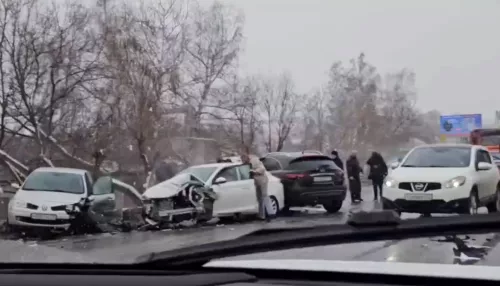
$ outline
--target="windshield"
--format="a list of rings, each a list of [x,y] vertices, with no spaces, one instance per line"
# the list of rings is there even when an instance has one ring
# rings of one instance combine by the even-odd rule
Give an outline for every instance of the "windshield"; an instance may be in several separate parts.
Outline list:
[[[29,175],[24,184],[22,189],[26,191],[46,191],[68,193],[79,194],[83,194],[85,190],[84,183],[82,175],[76,174],[67,173],[59,172],[36,172],[36,171]]]
[[[187,173],[191,174],[195,176],[204,182],[208,182],[207,181],[213,173],[218,167],[190,167],[180,172],[179,174],[187,174]]]
[[[401,167],[434,167],[457,168],[469,167],[471,160],[471,147],[422,147],[416,149],[411,152],[403,163]]]
[[[327,167],[331,169],[337,169],[337,167],[333,161],[334,160],[328,159],[324,159],[321,157],[305,157],[297,159],[296,159],[290,162],[290,164],[285,168],[288,170],[298,170],[302,171],[313,170],[317,169],[321,167]]]

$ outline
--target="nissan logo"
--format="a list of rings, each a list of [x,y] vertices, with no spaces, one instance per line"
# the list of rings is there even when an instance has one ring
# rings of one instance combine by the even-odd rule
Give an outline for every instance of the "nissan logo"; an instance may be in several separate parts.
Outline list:
[[[424,188],[424,184],[420,183],[416,184],[414,186],[416,190],[422,190]]]
[[[43,205],[42,208],[42,210],[46,211],[47,210],[47,206],[45,205]]]

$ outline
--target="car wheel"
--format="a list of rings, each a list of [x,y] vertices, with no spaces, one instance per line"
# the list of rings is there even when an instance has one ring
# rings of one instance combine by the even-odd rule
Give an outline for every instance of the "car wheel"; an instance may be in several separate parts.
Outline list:
[[[469,209],[469,213],[470,215],[474,215],[478,213],[479,203],[477,192],[474,190],[470,193],[468,205]]]
[[[332,201],[332,202],[327,204],[323,204],[323,206],[329,214],[330,213],[336,213],[341,209],[343,201]]]
[[[273,215],[277,215],[279,212],[280,211],[279,206],[278,200],[273,196],[270,196],[270,203],[273,214]]]
[[[497,187],[495,197],[495,201],[489,204],[488,203],[487,209],[488,207],[488,213],[491,213],[500,211],[500,184],[498,184]]]
[[[495,202],[495,211],[500,211],[500,184],[496,186],[498,187],[497,188]]]

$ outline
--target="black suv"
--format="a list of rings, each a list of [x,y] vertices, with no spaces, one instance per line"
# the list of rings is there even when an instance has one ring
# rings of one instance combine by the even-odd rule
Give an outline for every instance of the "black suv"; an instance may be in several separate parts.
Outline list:
[[[313,206],[320,204],[330,213],[334,213],[339,211],[346,196],[346,188],[344,172],[338,167],[330,157],[319,153],[293,152],[272,152],[261,158],[260,159],[268,171],[275,176],[281,179],[284,187],[285,204],[284,211],[291,207]]]

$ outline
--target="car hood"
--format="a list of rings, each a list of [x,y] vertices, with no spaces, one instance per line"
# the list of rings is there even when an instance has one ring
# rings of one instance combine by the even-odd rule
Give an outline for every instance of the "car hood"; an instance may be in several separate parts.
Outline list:
[[[60,192],[44,191],[28,191],[20,189],[16,193],[13,198],[13,200],[18,200],[31,203],[38,205],[44,203],[49,205],[66,204],[73,204],[78,202],[85,194],[76,194]]]
[[[202,181],[198,179],[193,174],[187,173],[183,173],[175,176],[168,180],[162,182],[154,186],[149,188],[143,193],[143,197],[149,199],[153,199],[168,198],[176,195],[180,191],[182,190],[182,186],[189,182],[195,181],[200,182]]]
[[[429,277],[440,277],[469,279],[492,280],[500,281],[500,272],[498,272],[498,267],[479,267],[467,265],[457,267],[453,265],[437,264],[411,263],[389,262],[355,261],[314,260],[286,259],[261,259],[259,260],[212,261],[203,266],[207,268],[262,269],[308,271],[313,271],[373,274],[406,275]]]
[[[390,174],[391,178],[397,181],[405,181],[428,182],[442,182],[447,181],[455,177],[463,175],[467,173],[468,169],[466,168],[425,168],[403,167],[399,167],[391,171]]]
[[[58,240],[31,242],[10,241],[0,239],[0,262],[46,262],[46,257],[57,255],[58,259],[68,263],[75,263],[84,261],[90,263],[110,263],[127,264],[136,262],[137,257],[151,253],[172,250],[220,241],[230,240],[253,232],[263,227],[259,225],[243,225],[236,224],[198,229],[170,230],[166,232],[136,232],[68,237]],[[443,264],[449,264],[459,268],[466,265],[479,265],[500,266],[500,248],[497,244],[500,240],[500,234],[491,234],[449,237],[439,237],[353,243],[294,249],[236,256],[212,261],[228,263],[235,261],[291,260],[338,261],[383,263],[381,265],[393,263]]]

